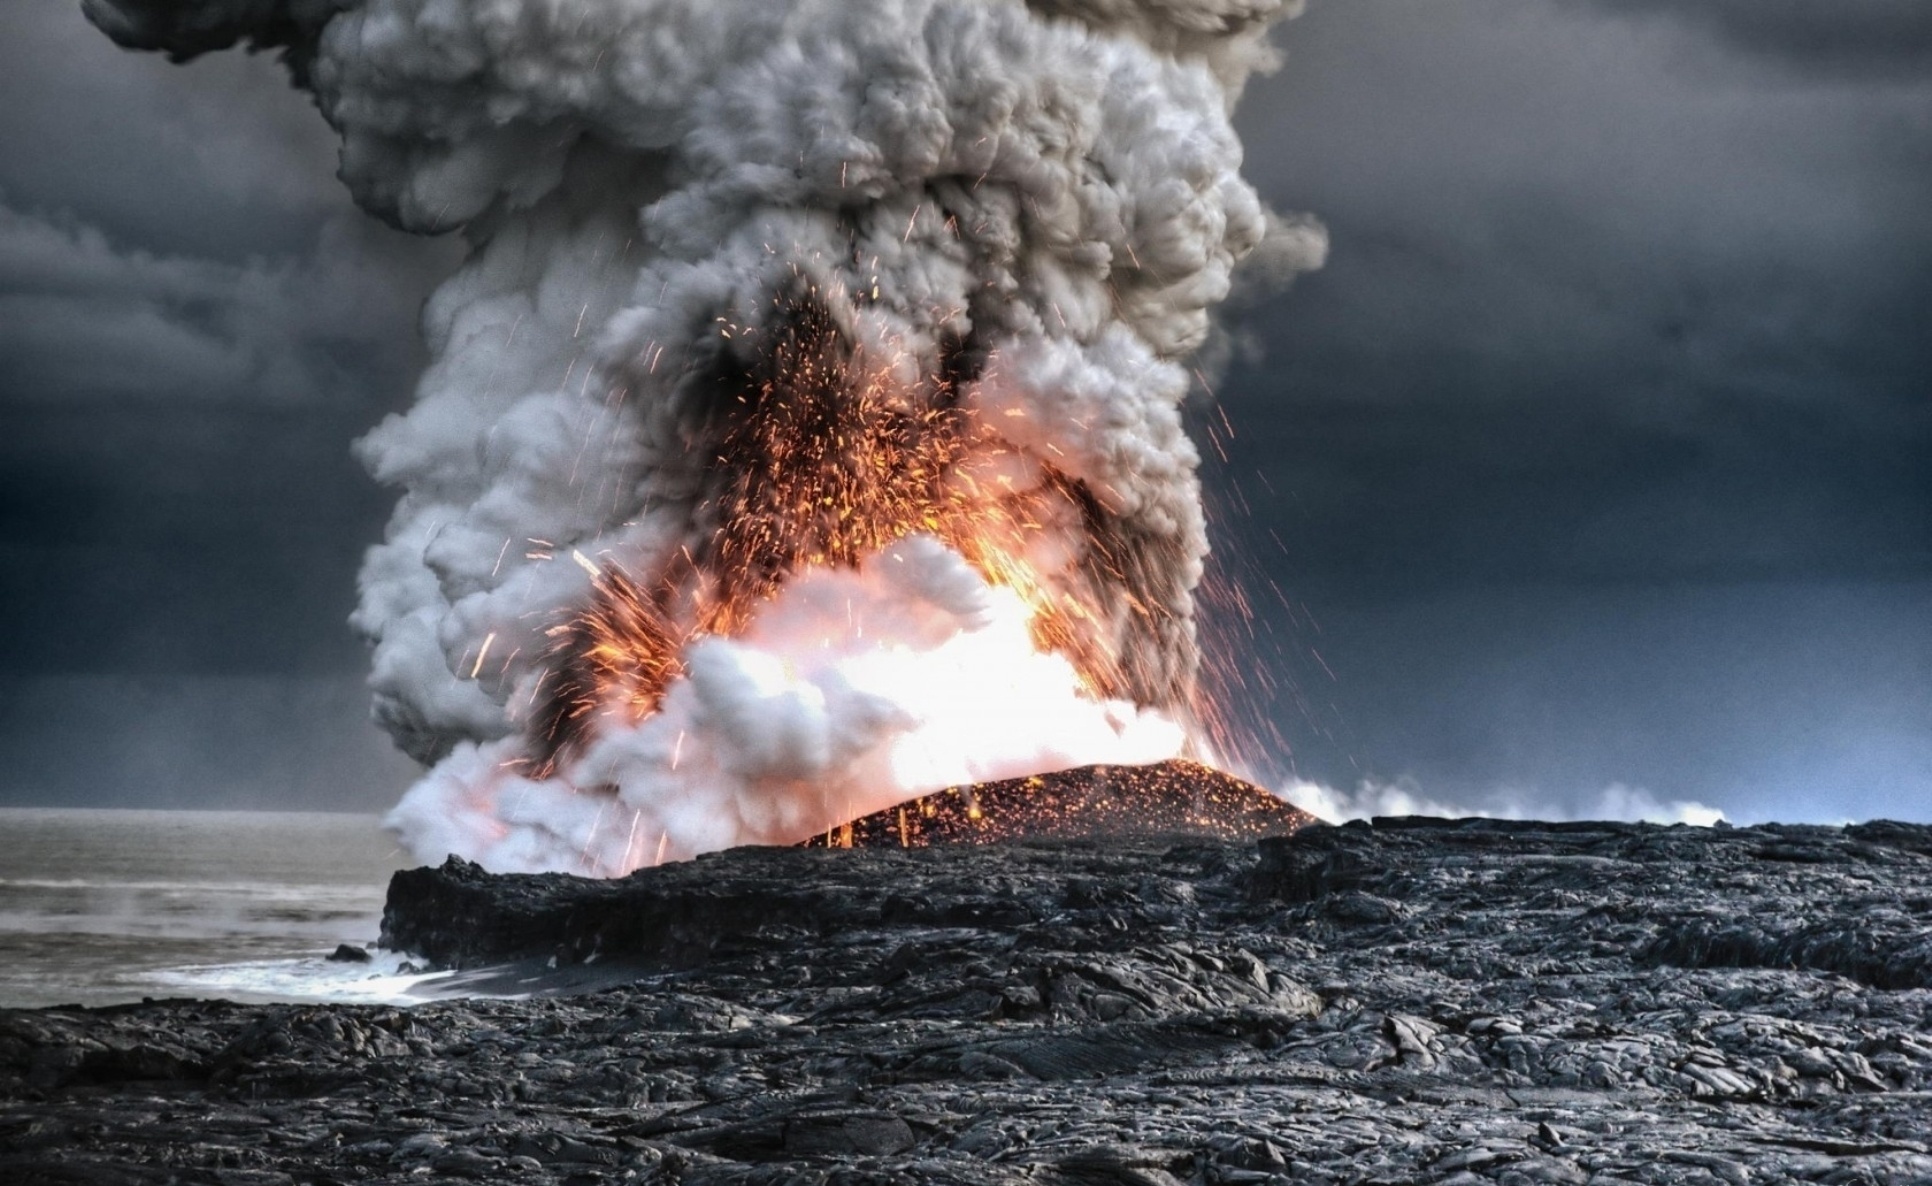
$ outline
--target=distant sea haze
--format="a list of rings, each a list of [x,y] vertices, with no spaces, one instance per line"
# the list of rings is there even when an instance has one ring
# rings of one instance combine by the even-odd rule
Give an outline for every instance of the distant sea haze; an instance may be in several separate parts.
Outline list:
[[[376,939],[388,876],[406,863],[374,816],[312,813],[43,809],[0,809],[0,1006],[101,1005],[172,996],[219,997],[244,1000],[385,999],[395,991],[393,957],[373,964],[331,963],[326,958],[340,942],[366,945]]]

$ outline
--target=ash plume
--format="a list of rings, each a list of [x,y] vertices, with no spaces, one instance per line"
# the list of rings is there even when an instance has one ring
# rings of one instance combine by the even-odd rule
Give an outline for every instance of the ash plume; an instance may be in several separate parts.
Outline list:
[[[1193,593],[1207,549],[1193,447],[1181,423],[1191,364],[1240,260],[1258,253],[1280,275],[1318,266],[1326,243],[1318,224],[1270,215],[1244,180],[1229,113],[1250,73],[1274,62],[1266,30],[1295,0],[801,0],[739,4],[677,0],[216,0],[86,0],[89,18],[124,45],[188,56],[237,44],[278,49],[342,139],[341,176],[361,206],[405,230],[463,233],[472,255],[427,303],[422,326],[433,355],[413,405],[357,444],[372,474],[402,491],[386,540],[368,553],[354,625],[372,642],[375,715],[403,749],[433,768],[390,819],[419,857],[456,852],[500,869],[568,868],[607,874],[736,842],[789,840],[937,786],[1091,762],[1152,761],[1184,750],[1196,695]]]

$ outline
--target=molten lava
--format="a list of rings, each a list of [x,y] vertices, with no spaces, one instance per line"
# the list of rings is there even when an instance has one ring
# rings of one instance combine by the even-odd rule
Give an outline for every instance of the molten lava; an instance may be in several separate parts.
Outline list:
[[[1170,761],[1148,766],[1096,766],[942,790],[842,824],[804,842],[806,847],[923,847],[945,844],[983,844],[1025,839],[1101,839],[1140,836],[1194,837],[1234,842],[1290,833],[1316,822],[1316,818],[1260,788],[1216,770],[1189,761]]]

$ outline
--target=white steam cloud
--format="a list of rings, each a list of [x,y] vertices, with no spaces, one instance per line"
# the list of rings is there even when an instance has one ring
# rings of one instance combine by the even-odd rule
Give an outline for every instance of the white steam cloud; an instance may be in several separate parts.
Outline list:
[[[386,539],[367,556],[355,624],[372,642],[376,716],[406,751],[434,767],[391,817],[418,857],[457,852],[499,869],[574,869],[604,874],[743,841],[788,841],[939,785],[1087,762],[1151,760],[1180,751],[1194,665],[1192,594],[1206,550],[1193,447],[1180,425],[1189,367],[1239,261],[1255,254],[1280,275],[1319,266],[1326,240],[1318,224],[1270,215],[1244,180],[1229,113],[1249,73],[1273,62],[1266,29],[1300,0],[206,0],[85,0],[88,16],[122,44],[187,56],[240,43],[278,47],[342,139],[341,175],[363,207],[412,231],[461,230],[472,256],[429,302],[422,323],[433,357],[411,411],[380,424],[358,446],[375,477],[403,491]],[[1079,515],[1043,524],[1026,557],[1044,586],[1093,607],[1089,640],[1119,659],[1101,688],[1029,641],[1026,607],[932,536],[911,536],[860,564],[799,572],[738,631],[689,644],[654,716],[600,710],[582,745],[551,770],[528,764],[532,714],[557,663],[546,632],[595,598],[602,572],[652,573],[714,545],[717,427],[735,395],[719,377],[752,373],[807,293],[854,356],[910,390],[942,374],[988,465],[961,468],[1016,492],[1077,488]]]
[[[1352,789],[1340,789],[1298,779],[1278,792],[1302,808],[1331,823],[1385,816],[1424,816],[1453,819],[1470,817],[1551,821],[1602,820],[1712,826],[1725,818],[1723,811],[1691,800],[1664,800],[1645,789],[1617,783],[1589,795],[1561,795],[1514,788],[1499,790],[1475,805],[1446,802],[1424,793],[1418,785],[1405,779],[1390,783],[1364,781]]]

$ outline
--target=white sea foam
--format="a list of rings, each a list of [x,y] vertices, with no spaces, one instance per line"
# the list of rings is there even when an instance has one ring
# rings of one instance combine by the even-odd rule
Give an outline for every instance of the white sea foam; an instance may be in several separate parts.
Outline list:
[[[389,986],[355,988],[369,968],[323,960],[341,942],[367,945],[376,939],[388,877],[403,862],[374,817],[301,813],[115,811],[0,809],[0,1005],[107,1004],[166,994],[318,998],[337,991],[380,992]],[[246,972],[206,972],[226,966]]]
[[[435,997],[434,987],[455,977],[455,972],[415,972],[404,955],[374,950],[368,963],[334,961],[320,955],[163,968],[149,976],[156,987],[172,994],[254,1001],[260,1000],[404,1005],[421,1003]]]

